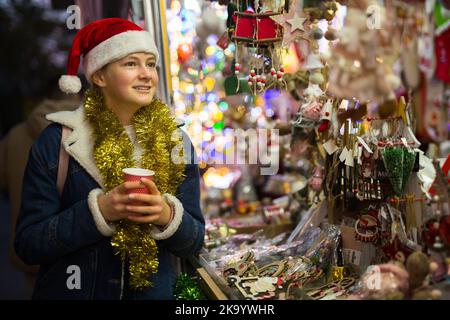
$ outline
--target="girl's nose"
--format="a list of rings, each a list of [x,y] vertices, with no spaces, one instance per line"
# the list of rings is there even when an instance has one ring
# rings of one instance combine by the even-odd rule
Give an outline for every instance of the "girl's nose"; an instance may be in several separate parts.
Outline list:
[[[147,66],[146,65],[142,65],[141,67],[140,65],[139,72],[139,76],[142,78],[150,78],[151,76],[151,72]]]

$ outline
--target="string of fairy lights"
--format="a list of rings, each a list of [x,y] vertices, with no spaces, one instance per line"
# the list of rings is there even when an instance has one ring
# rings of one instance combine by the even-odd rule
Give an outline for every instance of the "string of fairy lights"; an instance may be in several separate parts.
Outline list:
[[[271,102],[275,98],[279,96],[280,92],[275,90],[269,90],[254,96],[248,95],[237,105],[232,105],[226,97],[224,87],[225,71],[231,64],[235,55],[236,45],[231,42],[225,50],[216,45],[221,34],[199,34],[202,30],[202,20],[208,19],[225,27],[227,16],[227,8],[215,2],[197,0],[187,1],[171,0],[166,11],[170,56],[170,71],[172,82],[173,107],[175,116],[184,122],[184,129],[191,139],[196,150],[200,168],[207,168],[209,164],[217,164],[224,163],[228,154],[234,152],[233,129],[228,119],[237,116],[245,116],[255,127],[266,128],[267,119],[273,117],[276,111]],[[227,182],[232,180],[230,171],[226,167],[217,166],[209,168],[203,177],[208,184],[226,188]],[[286,50],[284,57],[286,72],[295,72],[299,66],[299,62],[294,50]],[[213,16],[205,17],[205,12]],[[214,179],[218,177],[223,179]]]
[[[174,114],[186,124],[184,128],[190,137],[196,149],[200,167],[203,168],[214,159],[224,154],[226,147],[226,139],[227,131],[225,127],[224,114],[228,109],[228,103],[223,101],[224,93],[220,83],[227,59],[232,59],[234,48],[233,44],[224,51],[215,45],[219,37],[214,34],[207,36],[205,45],[197,46],[199,40],[196,31],[196,26],[201,16],[202,9],[198,1],[187,1],[182,4],[178,0],[173,0],[170,5],[167,15],[169,39],[171,73],[173,85]],[[221,23],[225,25],[226,15],[226,8],[215,3],[208,3],[209,8],[214,10]],[[203,52],[198,52],[200,46]]]

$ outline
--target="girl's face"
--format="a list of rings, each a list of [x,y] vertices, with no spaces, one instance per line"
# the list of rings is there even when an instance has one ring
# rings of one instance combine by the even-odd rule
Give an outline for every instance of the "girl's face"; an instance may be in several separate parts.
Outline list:
[[[95,73],[92,77],[93,82],[102,89],[104,95],[106,104],[111,107],[128,107],[132,109],[137,109],[150,103],[154,97],[158,83],[158,77],[156,69],[156,60],[153,54],[147,53],[133,53],[117,61],[111,63],[101,70]]]

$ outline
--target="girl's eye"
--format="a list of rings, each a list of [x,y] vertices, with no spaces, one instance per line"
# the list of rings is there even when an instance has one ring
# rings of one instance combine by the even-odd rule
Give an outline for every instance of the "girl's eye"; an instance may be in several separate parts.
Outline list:
[[[129,61],[130,62],[126,62],[125,65],[126,66],[135,66],[135,62]]]
[[[152,62],[150,63],[148,63],[147,66],[152,68],[156,67],[156,63]]]

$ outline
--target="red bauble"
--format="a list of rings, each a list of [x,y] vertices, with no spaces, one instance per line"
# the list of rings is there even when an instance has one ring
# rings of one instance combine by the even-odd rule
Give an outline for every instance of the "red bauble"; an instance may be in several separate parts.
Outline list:
[[[191,57],[193,52],[192,45],[187,43],[183,43],[185,44],[180,44],[177,49],[178,60],[180,64],[187,62]]]

